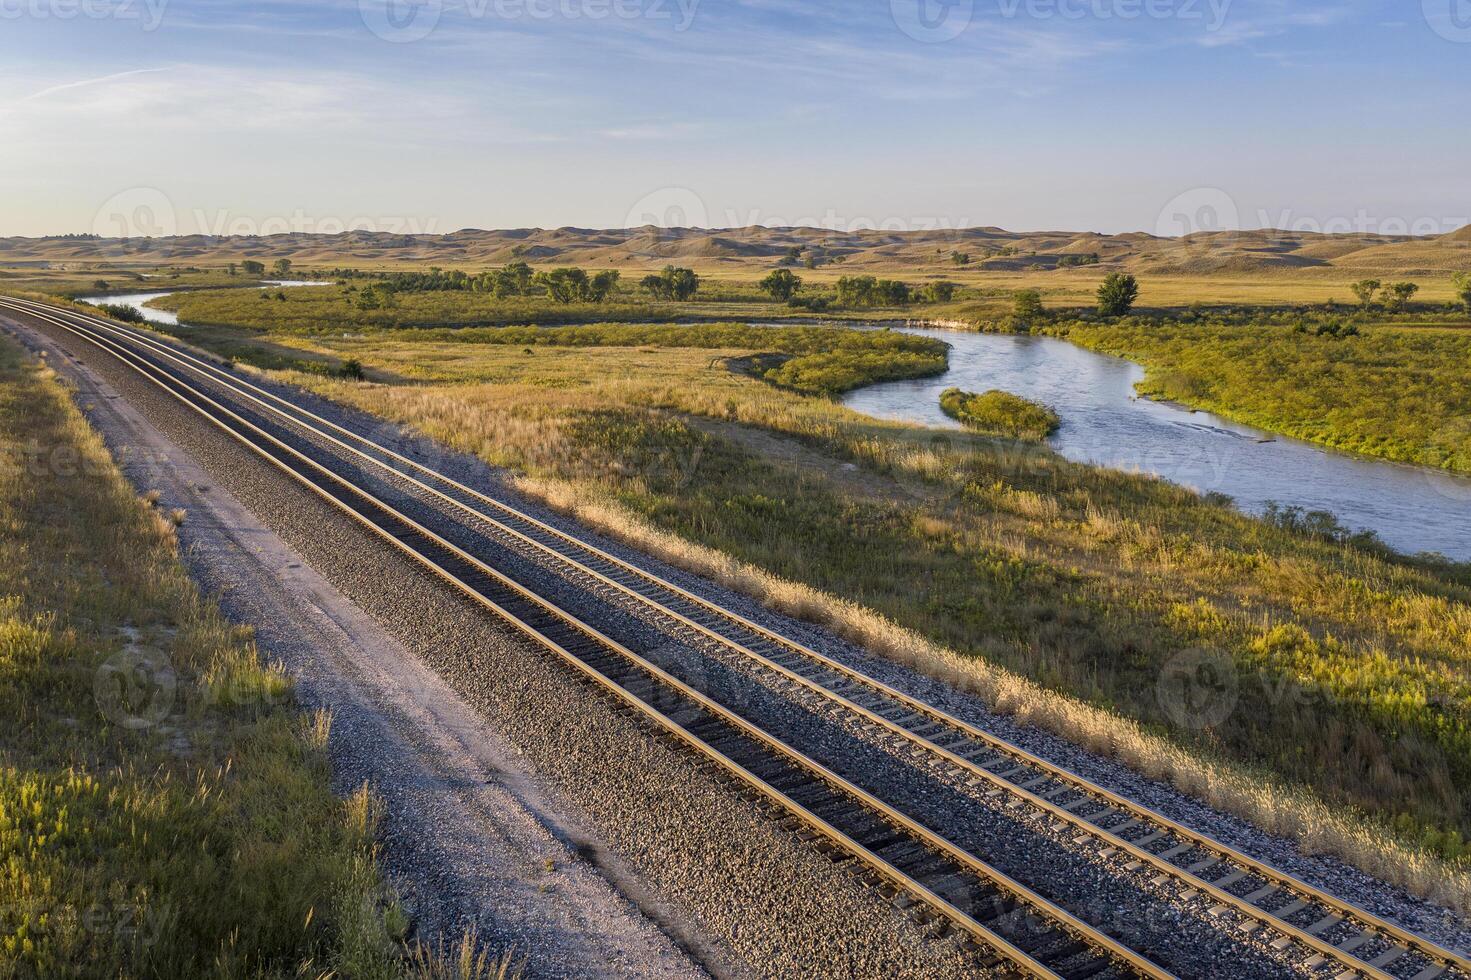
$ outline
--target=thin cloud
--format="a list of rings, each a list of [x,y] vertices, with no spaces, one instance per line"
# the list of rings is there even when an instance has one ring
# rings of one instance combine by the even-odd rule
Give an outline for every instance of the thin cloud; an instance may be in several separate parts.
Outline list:
[[[122,79],[141,75],[165,72],[171,70],[165,67],[128,70],[92,78],[53,85],[18,99],[13,105],[20,105],[40,100],[56,94],[109,83]]]

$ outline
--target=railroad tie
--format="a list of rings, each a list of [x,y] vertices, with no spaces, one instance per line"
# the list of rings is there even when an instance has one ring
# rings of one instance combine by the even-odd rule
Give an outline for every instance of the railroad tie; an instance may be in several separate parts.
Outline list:
[[[1408,953],[1408,950],[1403,947],[1397,946],[1392,946],[1372,960],[1369,965],[1376,968],[1383,968]]]

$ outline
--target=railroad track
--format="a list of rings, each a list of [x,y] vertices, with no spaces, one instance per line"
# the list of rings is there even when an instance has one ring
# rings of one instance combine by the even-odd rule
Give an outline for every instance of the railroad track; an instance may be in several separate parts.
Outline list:
[[[93,318],[0,299],[0,307],[46,321],[106,351],[278,469],[558,657],[596,689],[701,755],[706,762],[784,815],[801,836],[854,859],[892,895],[905,894],[919,915],[959,932],[982,953],[981,963],[1021,975],[1083,979],[1102,976],[1169,978],[1172,974],[1026,887],[658,667],[653,662],[521,586],[430,528],[321,464],[121,341],[154,345],[152,339]]]
[[[48,320],[99,345],[134,345],[240,397],[260,412],[287,421],[366,464],[379,468],[528,550],[616,591],[680,628],[747,660],[787,685],[883,730],[919,763],[951,778],[959,778],[1067,828],[1097,848],[1099,858],[1135,873],[1145,868],[1156,875],[1152,884],[1174,888],[1182,901],[1209,903],[1208,913],[1243,933],[1272,930],[1271,946],[1293,950],[1305,971],[1332,976],[1400,977],[1427,980],[1449,974],[1471,977],[1470,961],[1064,769],[990,733],[702,597],[624,559],[452,479],[184,351],[108,321],[32,303],[8,301],[0,305]],[[977,859],[904,816],[909,834],[964,864]],[[991,880],[1011,901],[1024,903],[1023,887],[992,869],[970,867],[972,874]],[[883,814],[884,804],[850,783],[842,789],[892,824],[896,813]],[[816,781],[829,787],[842,777],[823,769]],[[1080,934],[1075,920],[1065,923],[1077,942]],[[660,671],[662,683],[681,683]],[[1130,963],[1115,952],[1114,963]]]

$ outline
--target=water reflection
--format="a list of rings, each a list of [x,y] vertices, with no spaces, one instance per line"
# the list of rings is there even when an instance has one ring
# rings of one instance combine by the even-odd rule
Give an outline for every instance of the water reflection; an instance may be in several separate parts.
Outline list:
[[[1069,459],[1155,475],[1200,491],[1228,494],[1246,511],[1261,513],[1269,502],[1331,512],[1349,529],[1374,531],[1389,545],[1405,552],[1436,551],[1458,560],[1471,560],[1471,479],[1431,470],[1341,454],[1289,438],[1272,436],[1207,413],[1137,398],[1132,387],[1143,375],[1142,368],[1126,360],[1100,355],[1058,339],[908,328],[908,332],[938,338],[952,344],[951,370],[942,377],[880,384],[849,394],[844,403],[866,414],[946,428],[960,427],[938,408],[939,393],[951,385],[978,392],[996,388],[1048,403],[1063,419],[1050,444]]]

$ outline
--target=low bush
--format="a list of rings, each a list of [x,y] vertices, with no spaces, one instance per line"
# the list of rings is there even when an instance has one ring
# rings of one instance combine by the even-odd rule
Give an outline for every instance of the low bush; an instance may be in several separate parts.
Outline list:
[[[987,434],[1040,442],[1054,432],[1060,423],[1060,418],[1047,406],[1004,391],[992,390],[978,394],[951,387],[940,395],[940,404],[943,411],[972,429]]]

